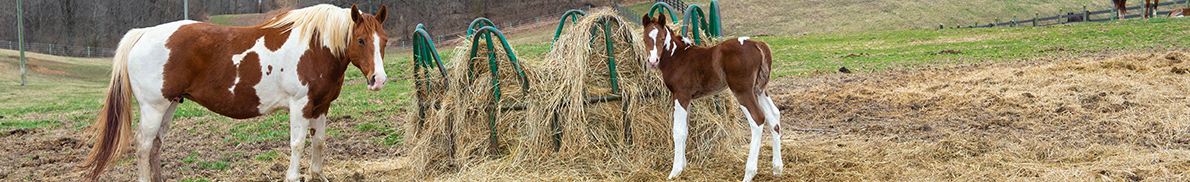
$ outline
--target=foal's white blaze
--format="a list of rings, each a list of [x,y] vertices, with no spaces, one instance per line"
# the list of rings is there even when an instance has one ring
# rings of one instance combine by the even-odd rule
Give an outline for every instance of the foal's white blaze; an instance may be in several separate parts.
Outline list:
[[[673,116],[674,120],[674,124],[672,129],[674,142],[674,156],[672,169],[668,178],[671,179],[680,174],[686,164],[685,152],[686,142],[686,138],[688,134],[687,118],[688,114],[685,108],[681,106],[679,101],[675,100],[674,112]]]
[[[380,45],[380,40],[381,40],[377,34],[374,34],[373,37],[374,50],[374,55],[373,59],[374,63],[374,75],[373,75],[366,79],[374,79],[375,83],[369,86],[369,90],[377,91],[381,89],[387,81],[387,76],[383,64],[383,60]]]
[[[654,42],[654,46],[648,48],[649,50],[649,54],[647,58],[647,60],[650,66],[655,68],[657,65],[659,60],[659,56],[657,53],[656,42]],[[655,30],[650,31],[648,35],[652,41],[657,41],[656,37],[659,31],[658,29],[653,29]]]
[[[738,42],[742,43],[740,44],[743,45],[744,45],[745,40],[749,40],[750,38],[746,36],[742,37],[737,38]]]

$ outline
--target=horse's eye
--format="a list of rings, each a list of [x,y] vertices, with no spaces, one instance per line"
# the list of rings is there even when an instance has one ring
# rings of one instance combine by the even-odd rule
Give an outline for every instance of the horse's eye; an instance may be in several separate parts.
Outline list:
[[[358,42],[360,45],[364,45],[365,44],[364,39],[363,40],[362,38],[358,40]]]

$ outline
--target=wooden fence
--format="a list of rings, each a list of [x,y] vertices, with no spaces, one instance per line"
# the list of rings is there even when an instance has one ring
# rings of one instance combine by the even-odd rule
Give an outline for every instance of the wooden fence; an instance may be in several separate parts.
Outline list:
[[[1086,22],[1098,22],[1115,20],[1119,18],[1116,14],[1114,6],[1106,10],[1088,11],[1086,6],[1083,6],[1079,9],[1068,9],[1060,8],[1056,16],[1039,17],[1042,11],[1037,11],[1030,15],[1007,17],[992,17],[990,23],[980,23],[977,21],[968,24],[958,23],[949,25],[943,24],[938,25],[938,29],[965,28],[975,28],[1005,26],[1011,27],[1020,26],[1049,26],[1069,23]],[[1164,2],[1157,5],[1164,8],[1157,12],[1157,17],[1164,17],[1172,10],[1176,8],[1190,8],[1190,0],[1178,0],[1180,1]],[[1126,7],[1127,11],[1131,14],[1125,15],[1124,19],[1131,19],[1142,18],[1144,10],[1143,5],[1137,6]]]

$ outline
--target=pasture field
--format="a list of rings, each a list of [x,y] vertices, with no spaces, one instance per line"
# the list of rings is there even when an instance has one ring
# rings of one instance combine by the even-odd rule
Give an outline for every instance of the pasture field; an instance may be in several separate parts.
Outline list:
[[[752,37],[770,43],[774,52],[775,83],[771,84],[773,97],[782,111],[783,127],[829,129],[836,132],[806,132],[787,128],[782,149],[787,164],[784,178],[771,176],[766,152],[762,152],[757,180],[864,181],[1111,180],[1183,181],[1190,170],[1190,105],[1187,69],[1190,65],[1190,50],[1184,44],[1190,41],[1190,21],[1183,19],[1158,19],[1043,27],[847,32]],[[82,174],[74,169],[90,148],[83,131],[93,120],[109,78],[110,59],[88,59],[29,54],[29,86],[19,86],[19,74],[15,51],[0,49],[0,102],[0,142],[8,145],[0,151],[0,180],[74,181]],[[385,62],[392,84],[378,92],[366,91],[358,69],[349,67],[344,89],[328,115],[327,177],[333,181],[408,181],[413,172],[404,167],[403,124],[411,110],[410,50],[389,50]],[[164,175],[172,181],[273,181],[282,177],[288,156],[288,116],[283,112],[251,119],[235,120],[213,114],[190,101],[180,105],[163,148]],[[743,161],[713,166],[692,161],[681,180],[737,180],[743,175]],[[665,166],[605,178],[552,176],[535,174],[500,176],[486,180],[517,179],[661,180],[669,169]],[[543,31],[532,30],[510,35],[519,56],[528,60],[540,59],[549,48],[549,37],[533,37]],[[104,175],[107,181],[130,181],[135,175],[132,156],[128,155]],[[451,46],[439,46],[444,61],[449,60]],[[746,144],[740,143],[740,151],[723,151],[745,156]],[[845,66],[857,73],[847,74],[833,71]],[[442,174],[437,179],[457,179],[453,174]]]

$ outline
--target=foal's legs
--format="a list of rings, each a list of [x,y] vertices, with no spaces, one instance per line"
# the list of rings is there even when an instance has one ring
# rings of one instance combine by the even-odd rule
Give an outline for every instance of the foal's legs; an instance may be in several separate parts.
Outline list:
[[[313,138],[311,143],[312,151],[311,159],[310,163],[311,165],[310,169],[311,173],[311,180],[317,180],[322,178],[322,161],[325,138],[326,134],[325,132],[326,126],[326,119],[325,115],[320,116],[320,117],[310,120],[310,125],[314,131]]]
[[[763,127],[761,126],[766,118],[766,116],[759,104],[755,94],[753,94],[751,89],[743,90],[738,90],[733,88],[733,92],[737,99],[741,105],[741,108],[746,117],[751,128],[751,138],[749,151],[745,171],[745,176],[743,181],[750,181],[755,175],[758,169],[758,158],[760,146],[762,138]]]
[[[161,174],[160,150],[162,141],[162,136],[168,131],[168,123],[172,118],[173,111],[177,104],[161,98],[154,98],[149,95],[143,98],[137,97],[140,107],[141,120],[138,127],[140,130],[137,140],[138,142],[136,156],[137,154],[138,181],[163,181]]]
[[[783,163],[781,153],[781,144],[780,121],[780,112],[771,99],[765,92],[762,92],[758,97],[761,107],[765,112],[766,123],[772,130],[772,155],[773,174],[779,176],[782,174],[783,168]]]
[[[289,122],[291,135],[290,142],[291,149],[290,162],[286,174],[286,181],[299,181],[300,174],[299,172],[301,156],[307,135],[308,128],[311,123],[308,119],[303,117],[303,109],[306,105],[307,100],[304,98],[297,101],[291,101],[289,114],[291,118]]]
[[[688,108],[690,100],[685,98],[683,105],[683,99],[679,98],[680,99],[675,99],[675,103],[673,117],[674,122],[672,127],[674,143],[674,157],[671,172],[668,178],[672,179],[681,173],[686,164],[685,151],[686,140],[688,133],[688,129],[687,120],[688,112],[686,108]]]

